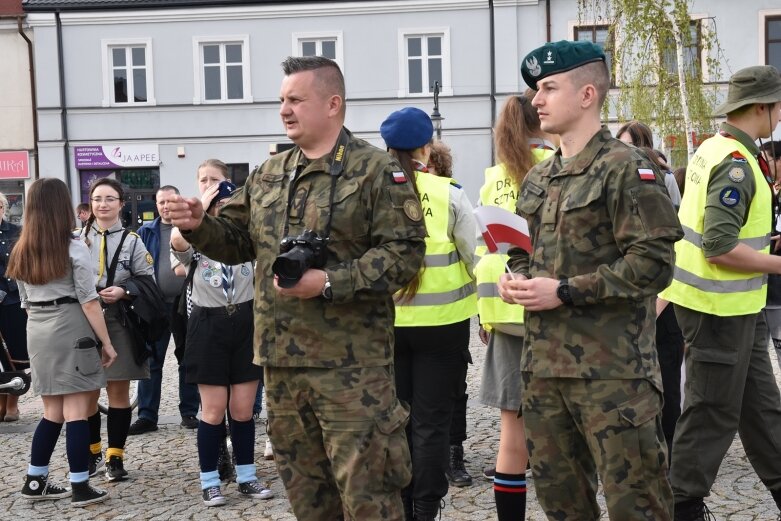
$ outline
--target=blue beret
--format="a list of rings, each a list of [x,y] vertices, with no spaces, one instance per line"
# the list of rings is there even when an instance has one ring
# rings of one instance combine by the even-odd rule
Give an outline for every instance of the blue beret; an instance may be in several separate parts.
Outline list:
[[[414,150],[430,142],[433,135],[433,125],[429,116],[419,108],[413,107],[406,107],[398,111],[391,113],[381,125],[380,133],[385,142],[387,147],[399,150]]]
[[[210,204],[207,210],[213,208],[216,203],[221,200],[231,197],[237,188],[234,184],[229,181],[221,181],[218,186],[218,191],[216,195]]]
[[[571,41],[564,40],[556,42],[550,42],[530,52],[524,59],[521,66],[522,77],[530,88],[537,90],[537,81],[551,75],[569,71],[586,64],[599,61],[606,61],[604,52],[599,45],[586,41]]]

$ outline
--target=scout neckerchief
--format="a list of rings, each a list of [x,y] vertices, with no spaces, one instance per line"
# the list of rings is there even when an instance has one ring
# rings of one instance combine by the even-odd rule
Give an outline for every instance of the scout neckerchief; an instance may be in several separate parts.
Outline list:
[[[96,286],[99,283],[105,269],[108,256],[107,247],[107,236],[125,230],[122,228],[110,232],[108,228],[104,230],[98,227],[93,226],[93,228],[97,234],[101,236],[101,240],[99,248],[99,259],[98,274],[96,282]],[[121,247],[121,242],[117,251],[118,252]],[[109,288],[109,285],[105,286]]]
[[[228,304],[232,304],[235,297],[235,290],[233,268],[232,266],[226,266],[223,262],[222,267],[222,285],[223,293],[226,299]]]

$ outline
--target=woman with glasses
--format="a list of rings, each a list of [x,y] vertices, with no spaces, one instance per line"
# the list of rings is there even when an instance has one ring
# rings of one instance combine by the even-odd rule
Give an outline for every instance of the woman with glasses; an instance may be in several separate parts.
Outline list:
[[[105,476],[108,481],[125,480],[128,474],[124,467],[124,449],[131,420],[131,411],[129,395],[130,381],[149,378],[148,360],[138,361],[134,351],[134,343],[131,332],[121,319],[120,300],[130,298],[123,287],[124,282],[133,276],[142,275],[154,276],[153,261],[139,236],[131,231],[126,234],[120,219],[120,213],[124,204],[124,194],[121,184],[114,179],[101,178],[92,185],[89,195],[92,213],[82,231],[82,236],[90,251],[97,290],[103,305],[105,318],[110,338],[117,353],[117,361],[106,370],[107,390],[109,406],[107,418],[108,447],[106,453]],[[100,415],[97,409],[98,392],[96,392],[90,422],[91,446],[91,474],[98,473],[98,464],[101,458]],[[110,273],[115,255],[117,259],[115,273]]]
[[[9,360],[14,370],[21,370],[29,367],[27,348],[26,327],[27,315],[20,306],[20,298],[17,283],[5,273],[8,260],[12,250],[20,235],[21,227],[8,221],[6,213],[9,205],[6,196],[0,192],[0,333],[8,349]],[[0,421],[13,422],[19,419],[18,396],[0,394]],[[3,359],[4,365],[7,360]]]

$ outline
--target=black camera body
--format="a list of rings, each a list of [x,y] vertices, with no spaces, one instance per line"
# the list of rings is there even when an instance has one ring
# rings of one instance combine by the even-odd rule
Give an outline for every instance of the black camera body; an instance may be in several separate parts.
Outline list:
[[[275,260],[272,266],[272,271],[278,278],[279,287],[288,288],[295,286],[308,269],[324,267],[327,260],[327,238],[322,238],[315,232],[311,230],[306,230],[297,237],[284,237],[280,243],[280,253]]]

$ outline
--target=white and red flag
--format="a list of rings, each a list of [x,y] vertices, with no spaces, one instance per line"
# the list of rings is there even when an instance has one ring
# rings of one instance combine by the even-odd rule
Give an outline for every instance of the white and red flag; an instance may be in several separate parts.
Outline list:
[[[520,247],[531,253],[531,243],[527,221],[523,218],[498,206],[478,206],[474,211],[475,218],[489,252],[494,253],[498,251],[498,244],[505,243]]]

